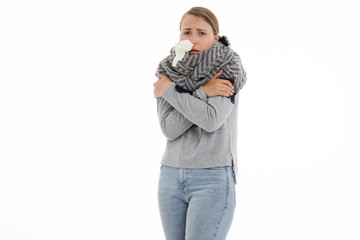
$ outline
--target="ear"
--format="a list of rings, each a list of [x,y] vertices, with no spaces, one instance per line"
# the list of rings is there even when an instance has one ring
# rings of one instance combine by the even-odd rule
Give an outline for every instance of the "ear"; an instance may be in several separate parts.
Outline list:
[[[215,35],[215,41],[218,42],[219,40],[219,34]]]

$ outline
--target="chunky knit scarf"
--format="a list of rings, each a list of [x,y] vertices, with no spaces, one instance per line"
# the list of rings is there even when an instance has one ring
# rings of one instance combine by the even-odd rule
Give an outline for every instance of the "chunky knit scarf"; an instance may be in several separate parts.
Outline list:
[[[201,86],[205,84],[217,73],[223,69],[223,74],[218,78],[230,80],[234,87],[234,95],[229,99],[234,103],[236,95],[246,82],[246,73],[243,68],[239,55],[230,48],[230,44],[228,40],[225,36],[221,36],[218,43],[214,44],[210,50],[204,51],[192,56],[186,54],[181,61],[177,62],[176,67],[172,66],[172,62],[175,57],[175,52],[174,47],[170,50],[170,55],[161,61],[158,67],[157,72],[167,75],[169,78],[177,84],[177,90],[180,92],[187,92],[191,93]]]

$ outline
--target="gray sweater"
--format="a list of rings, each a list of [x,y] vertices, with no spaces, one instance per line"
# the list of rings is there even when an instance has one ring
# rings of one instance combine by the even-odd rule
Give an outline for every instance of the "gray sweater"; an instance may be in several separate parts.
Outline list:
[[[175,88],[176,84],[172,82],[165,91],[162,97],[157,99],[158,115],[162,131],[167,138],[167,143],[165,152],[162,159],[161,164],[178,168],[207,168],[223,166],[233,166],[235,176],[237,173],[237,123],[238,93],[236,97],[235,105],[227,98],[219,95],[208,99],[202,87],[198,88],[192,95],[188,93],[179,93]]]

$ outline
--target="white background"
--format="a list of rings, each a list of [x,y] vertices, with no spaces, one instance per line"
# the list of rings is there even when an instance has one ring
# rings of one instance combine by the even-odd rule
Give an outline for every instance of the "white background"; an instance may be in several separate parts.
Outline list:
[[[220,35],[227,35],[232,46],[240,55],[248,75],[248,81],[240,93],[239,124],[239,171],[236,214],[228,239],[233,240],[275,239],[279,240],[360,239],[360,175],[359,80],[360,11],[356,0],[315,0],[291,1],[287,0],[201,1],[69,1],[0,1],[0,240],[24,239],[51,240],[91,239],[164,240],[158,211],[156,193],[160,162],[165,145],[165,140],[158,123],[152,83],[156,80],[155,73],[158,63],[178,40],[180,19],[183,13],[194,6],[206,6],[216,14],[220,22]]]

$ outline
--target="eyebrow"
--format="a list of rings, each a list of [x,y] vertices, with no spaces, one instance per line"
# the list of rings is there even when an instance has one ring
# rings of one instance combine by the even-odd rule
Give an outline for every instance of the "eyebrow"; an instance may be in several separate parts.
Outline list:
[[[195,29],[201,31],[206,31],[207,33],[207,30],[198,28]],[[192,28],[185,28],[182,30],[192,30]]]

